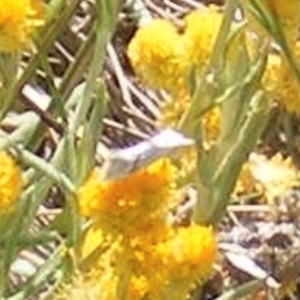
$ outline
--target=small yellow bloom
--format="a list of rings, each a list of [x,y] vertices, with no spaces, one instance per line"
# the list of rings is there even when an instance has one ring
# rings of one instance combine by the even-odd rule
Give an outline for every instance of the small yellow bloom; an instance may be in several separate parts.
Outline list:
[[[211,228],[195,225],[189,227],[173,229],[169,227],[164,237],[161,237],[156,240],[149,239],[147,236],[152,229],[145,230],[134,237],[125,237],[121,238],[116,242],[110,243],[110,248],[100,254],[99,260],[94,263],[92,268],[98,269],[98,282],[109,296],[114,295],[119,285],[122,281],[124,277],[129,279],[127,289],[127,299],[141,299],[145,297],[152,299],[166,299],[167,295],[174,299],[184,299],[195,283],[206,280],[212,271],[212,267],[217,255],[217,243],[213,232]],[[94,231],[89,238],[94,238],[99,232]],[[103,299],[110,299],[102,295]],[[100,241],[103,236],[100,234]],[[94,239],[93,244],[97,241]],[[97,291],[93,289],[90,291]]]
[[[292,162],[290,157],[284,159],[280,153],[278,153],[269,159],[262,155],[258,155],[252,154],[250,157],[249,162],[252,174],[255,179],[261,186],[265,195],[266,199],[269,203],[273,203],[275,198],[284,194],[287,190],[291,189],[299,184],[298,176],[298,172]]]
[[[0,51],[8,52],[21,50],[28,42],[36,27],[43,25],[43,3],[39,0],[13,0],[15,1],[0,0]]]
[[[238,195],[241,194],[254,193],[259,196],[259,201],[263,201],[269,204],[274,204],[274,200],[282,195],[287,191],[299,185],[298,173],[290,157],[284,159],[279,152],[270,158],[269,158],[264,155],[253,153],[251,153],[248,161],[244,164],[237,183],[234,194]]]
[[[171,22],[161,19],[156,19],[149,24],[139,29],[134,37],[131,41],[128,47],[128,55],[132,65],[137,75],[148,85],[153,88],[164,89],[174,95],[185,91],[188,95],[188,79],[192,66],[201,67],[211,52],[216,37],[222,21],[222,14],[217,11],[216,6],[210,6],[202,10],[192,12],[185,17],[185,25],[183,29],[183,33],[178,33],[177,29]]]
[[[94,219],[105,228],[109,231],[113,229],[122,233],[125,229],[135,228],[141,225],[144,219],[148,223],[151,219],[153,214],[155,219],[157,215],[165,215],[166,210],[169,208],[169,204],[175,170],[171,163],[168,159],[162,159],[155,162],[147,167],[119,180],[109,181],[101,181],[97,168],[92,174],[85,184],[80,188],[78,196],[80,212],[83,216],[90,217]]]
[[[153,88],[160,89],[164,89],[168,91],[172,91],[183,85],[185,73],[187,69],[182,58],[180,39],[180,36],[177,32],[176,28],[172,23],[162,19],[155,19],[150,23],[139,29],[130,43],[128,47],[128,56],[137,75],[148,85]]]
[[[14,204],[21,191],[22,186],[21,171],[15,162],[12,157],[5,152],[0,150],[0,211],[5,212],[11,208]]]
[[[193,225],[185,228],[170,229],[168,236],[156,243],[152,244],[141,244],[139,249],[132,249],[131,254],[132,258],[129,260],[132,266],[133,274],[132,280],[129,287],[130,294],[136,296],[149,297],[149,299],[166,299],[167,297],[171,299],[184,299],[188,294],[195,283],[207,279],[212,270],[212,266],[216,258],[217,250],[217,244],[212,229],[201,226]],[[127,255],[121,257],[129,257]]]
[[[216,6],[212,5],[207,8],[199,10],[193,11],[185,17],[185,28],[183,36],[183,41],[186,58],[188,60],[190,60],[190,64],[194,64],[196,66],[203,66],[206,60],[209,56],[211,52],[219,30],[221,25],[222,19],[222,13],[219,12]]]
[[[199,280],[205,280],[211,273],[213,264],[215,261],[217,253],[217,243],[212,229],[207,227],[195,225],[191,225],[190,227],[179,228],[171,238],[165,242],[158,244],[157,249],[158,253],[160,253],[161,258],[164,262],[165,268],[169,269],[170,281],[174,280],[177,281],[188,282],[190,283]]]

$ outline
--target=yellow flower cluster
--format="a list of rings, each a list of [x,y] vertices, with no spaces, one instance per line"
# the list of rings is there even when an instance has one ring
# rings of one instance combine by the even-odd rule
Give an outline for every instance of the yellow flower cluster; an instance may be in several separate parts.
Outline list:
[[[268,203],[269,204],[274,204],[274,199],[283,195],[286,191],[295,187],[299,184],[298,172],[292,162],[291,157],[283,158],[279,152],[270,158],[260,154],[252,153],[249,157],[249,161],[244,164],[239,177],[234,193],[237,197],[242,194],[255,194],[260,200]]]
[[[252,154],[250,157],[250,165],[252,173],[254,178],[261,186],[264,193],[266,199],[268,203],[273,203],[274,199],[282,195],[289,189],[293,188],[299,184],[298,172],[294,165],[293,165],[291,157],[285,158],[279,153],[277,153],[269,159],[262,155],[256,155]]]
[[[170,239],[156,246],[156,250],[163,261],[169,273],[169,277],[174,279],[179,282],[194,282],[197,280],[205,278],[209,275],[216,257],[217,249],[214,235],[211,228],[196,225],[192,225],[188,227],[179,228]]]
[[[0,0],[0,51],[7,52],[17,51],[22,49],[28,42],[36,27],[43,25],[44,20],[43,3],[39,0],[13,0],[15,1]]]
[[[210,52],[221,23],[222,14],[218,12],[214,6],[211,6],[206,9],[195,11],[187,15],[184,21],[184,25],[181,33],[171,22],[160,19],[155,19],[149,24],[139,29],[134,37],[131,41],[128,47],[128,55],[133,67],[135,71],[147,85],[153,88],[164,89],[169,92],[174,93],[183,90],[188,91],[188,85],[187,81],[190,70],[195,66],[200,66],[204,64]]]
[[[216,39],[219,30],[221,25],[223,15],[219,11],[217,7],[212,5],[206,9],[193,11],[185,17],[185,28],[184,33],[182,36],[182,41],[184,45],[184,51],[187,61],[197,67],[202,67],[210,54]]]
[[[173,300],[182,300],[194,286],[195,282],[200,282],[205,280],[210,275],[217,253],[217,245],[214,234],[211,228],[196,225],[192,225],[188,227],[174,229],[170,227],[167,234],[162,238],[151,242],[147,235],[151,235],[152,228],[145,229],[141,235],[127,239],[125,238],[109,244],[115,249],[108,254],[102,254],[92,270],[102,270],[102,272],[91,272],[98,275],[97,279],[93,277],[87,277],[87,280],[92,284],[93,288],[88,288],[86,292],[91,291],[95,292],[98,290],[106,291],[100,295],[102,300],[116,299],[116,292],[118,284],[118,278],[122,279],[126,277],[128,281],[128,286],[125,293],[124,299],[133,300],[140,300],[147,296],[147,299],[160,300],[171,298]],[[86,250],[95,251],[101,244],[103,240],[103,233],[101,233],[101,229],[93,227],[87,234],[84,245]],[[84,258],[91,253],[84,250]],[[67,299],[77,299],[77,292],[75,296]],[[96,236],[101,237],[97,242]],[[70,296],[70,291],[65,293]],[[86,299],[98,299],[92,297]]]
[[[15,162],[12,157],[5,152],[0,150],[0,212],[3,213],[10,211],[14,204],[21,191],[22,185],[21,171]]]
[[[122,290],[123,299],[138,300],[146,298],[150,300],[169,299],[184,299],[194,283],[205,280],[210,274],[217,251],[217,244],[212,229],[195,225],[184,228],[173,228],[168,219],[168,211],[176,193],[174,186],[176,169],[167,159],[161,159],[147,167],[119,180],[101,181],[99,170],[95,170],[79,190],[78,195],[79,210],[83,216],[93,219],[94,223],[85,236],[82,251],[83,258],[92,257],[97,251],[102,253],[100,259],[93,264],[102,270],[105,277],[112,280],[101,279],[100,287],[108,296],[102,294],[101,299],[115,299],[118,291]],[[213,6],[202,11],[197,11],[187,15],[181,32],[171,23],[165,20],[158,19],[139,29],[128,47],[128,55],[135,71],[146,84],[153,88],[167,90],[173,103],[178,100],[178,107],[169,115],[173,123],[187,107],[190,101],[188,81],[189,73],[194,67],[201,68],[208,56],[220,25],[222,16]],[[214,113],[210,116],[206,116],[205,122],[217,128],[215,119],[218,114]],[[124,277],[128,284],[124,287]],[[105,252],[105,245],[110,245]]]
[[[162,216],[169,207],[167,199],[171,199],[170,194],[173,177],[175,174],[175,170],[170,161],[162,159],[154,163],[145,169],[142,169],[125,178],[113,181],[102,181],[99,175],[99,170],[96,169],[88,180],[79,190],[79,203],[80,211],[83,216],[90,217],[97,221],[101,226],[109,231],[113,229],[119,233],[136,227],[132,227],[141,217],[146,212],[150,212],[154,215]]]
[[[195,10],[186,15],[183,21],[183,25],[180,30],[174,26],[171,22],[160,19],[155,19],[150,23],[139,29],[129,44],[128,49],[128,56],[137,75],[142,79],[144,83],[153,88],[166,90],[169,93],[161,107],[157,122],[161,126],[169,126],[176,127],[181,119],[184,112],[188,110],[191,100],[190,86],[189,79],[191,72],[199,72],[206,63],[215,42],[223,17],[222,13],[218,10],[217,6],[212,5],[200,10]],[[211,145],[219,133],[219,110],[215,109],[205,114],[202,119],[203,136],[207,141],[207,145]],[[180,176],[183,181],[186,177],[190,175],[192,171],[190,165],[195,165],[195,155],[187,154],[183,164],[179,164],[181,172]]]
[[[79,208],[82,215],[93,219],[94,223],[85,235],[82,248],[82,259],[89,261],[92,256],[94,262],[88,266],[102,271],[97,273],[98,280],[89,276],[84,285],[89,286],[88,281],[93,288],[87,288],[97,295],[97,290],[102,290],[101,300],[117,299],[125,277],[127,282],[127,287],[122,290],[123,299],[138,300],[145,298],[156,300],[168,298],[182,300],[197,281],[205,280],[210,274],[217,251],[217,244],[211,228],[194,225],[184,228],[173,228],[168,219],[168,210],[174,195],[174,187],[175,169],[168,159],[161,159],[147,167],[119,180],[109,181],[101,181],[96,170],[80,189],[78,194]],[[70,295],[68,288],[62,294]],[[95,295],[88,299],[98,299]],[[78,299],[76,294],[71,299]]]
[[[151,245],[146,248],[141,245],[132,249],[130,262],[134,262],[132,278],[128,293],[128,299],[143,299],[147,294],[152,299],[166,299],[169,297],[174,300],[179,300],[184,299],[195,283],[206,279],[211,273],[213,264],[216,258],[217,248],[214,234],[211,228],[196,225],[192,225],[188,227],[170,230],[168,237],[161,241]]]
[[[182,51],[180,43],[180,37],[176,29],[173,24],[163,19],[157,19],[146,26],[139,29],[128,47],[128,55],[135,71],[145,83],[151,87],[164,89],[169,91],[183,84],[183,75],[186,69],[185,63],[182,59]]]

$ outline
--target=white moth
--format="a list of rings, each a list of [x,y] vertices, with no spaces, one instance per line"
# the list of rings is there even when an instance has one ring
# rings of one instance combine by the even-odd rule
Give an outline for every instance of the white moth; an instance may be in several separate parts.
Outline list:
[[[184,136],[177,131],[170,129],[165,129],[146,140],[128,148],[111,150],[105,155],[103,165],[101,169],[101,180],[114,180],[122,178],[135,171],[150,164],[151,163],[160,158],[172,155],[176,150],[193,145],[194,141],[191,139]]]

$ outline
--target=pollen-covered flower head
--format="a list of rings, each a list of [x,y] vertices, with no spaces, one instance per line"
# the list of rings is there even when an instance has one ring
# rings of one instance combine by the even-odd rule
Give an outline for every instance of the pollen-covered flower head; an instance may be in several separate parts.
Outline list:
[[[265,197],[268,203],[273,203],[274,199],[283,195],[286,191],[291,189],[299,184],[298,172],[295,166],[293,165],[291,157],[285,158],[279,153],[276,154],[270,158],[265,157],[267,156],[254,154],[250,154],[249,162],[251,169],[252,174],[254,178],[261,186]]]
[[[134,275],[139,279],[137,288],[134,284],[133,286],[135,293],[139,292],[144,297],[149,295],[149,299],[166,299],[167,295],[171,299],[185,299],[196,283],[203,282],[207,279],[210,274],[217,255],[217,243],[213,232],[211,228],[196,225],[192,225],[188,227],[183,227],[171,230],[168,237],[153,245],[148,246],[148,250],[144,255],[144,259],[140,259],[140,273]]]
[[[205,280],[210,274],[217,255],[217,243],[212,228],[196,225],[190,225],[192,226],[179,228],[171,238],[164,242],[157,245],[157,250],[160,254],[161,258],[164,262],[165,267],[169,270],[170,278],[176,281],[195,282],[193,281]]]
[[[22,185],[21,171],[15,162],[13,158],[4,151],[0,151],[0,213],[4,213],[10,210],[14,204],[21,191]]]
[[[13,0],[15,1],[0,0],[0,51],[7,52],[17,51],[22,49],[29,42],[30,38],[34,31],[36,27],[41,26],[43,23],[44,14],[43,11],[43,5],[41,0]]]
[[[217,243],[212,229],[207,227],[195,225],[175,229],[170,227],[167,234],[155,243],[150,243],[146,242],[131,246],[129,251],[127,250],[122,257],[127,257],[131,264],[133,278],[129,286],[130,295],[129,299],[141,299],[148,296],[151,299],[166,299],[166,295],[172,299],[185,299],[193,286],[193,284],[205,281],[211,273],[213,264],[215,261],[217,253]],[[140,298],[133,297],[140,296]]]
[[[183,37],[183,42],[186,59],[190,60],[190,63],[198,67],[202,65],[211,53],[212,49],[222,22],[222,13],[219,12],[216,6],[212,5],[208,7],[200,10],[193,11],[186,16],[184,20],[185,21],[185,25]]]
[[[170,204],[171,194],[175,170],[171,163],[168,159],[161,159],[148,166],[147,168],[140,170],[122,179],[109,181],[102,181],[99,175],[99,170],[96,169],[80,189],[78,195],[80,212],[84,216],[92,218],[101,224],[105,228],[109,230],[112,229],[122,232],[128,228],[138,227],[143,221],[143,216],[146,216],[147,222],[153,217],[164,215]]]
[[[128,56],[136,73],[149,87],[159,89],[164,89],[173,95],[183,94],[181,93],[189,94],[189,89],[188,82],[191,71],[193,67],[201,68],[210,53],[222,21],[222,14],[217,10],[216,6],[210,6],[201,10],[193,11],[186,16],[184,20],[184,25],[179,32],[177,28],[169,21],[161,19],[155,19],[150,23],[140,28],[130,42],[128,48]]]
[[[180,41],[180,34],[178,34],[176,27],[169,21],[162,19],[155,19],[150,23],[142,27],[138,30],[128,46],[128,56],[137,75],[150,87],[158,89],[163,89],[170,91],[177,89],[184,84],[184,78],[187,67],[184,60],[182,60],[182,47]]]

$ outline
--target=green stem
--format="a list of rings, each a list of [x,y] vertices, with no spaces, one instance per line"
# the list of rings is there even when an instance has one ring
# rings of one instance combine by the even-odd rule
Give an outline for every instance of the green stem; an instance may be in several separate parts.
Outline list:
[[[252,150],[266,125],[268,118],[270,106],[264,94],[261,91],[254,96],[253,103],[254,108],[237,134],[231,137],[231,145],[223,155],[215,158],[213,152],[210,152],[211,155],[203,157],[202,153],[198,153],[198,164],[199,174],[197,183],[198,199],[195,209],[193,218],[196,223],[205,224],[217,224],[222,216],[225,210],[239,173],[243,163],[248,153]],[[209,173],[205,172],[208,167],[211,169]],[[207,159],[211,163],[207,167]],[[218,147],[222,149],[222,144]],[[205,179],[206,175],[210,179]]]
[[[67,191],[67,193],[71,195],[75,195],[76,193],[76,189],[72,182],[70,180],[66,175],[59,171],[50,164],[46,162],[42,159],[36,156],[29,151],[25,150],[23,146],[19,145],[18,145],[14,147],[14,148],[18,156],[22,161],[28,165],[33,167],[41,172],[60,186],[63,190]]]
[[[92,96],[95,91],[97,78],[103,67],[104,60],[106,48],[110,40],[115,29],[117,18],[117,13],[119,6],[119,2],[115,0],[116,1],[102,0],[98,0],[96,5],[99,15],[97,19],[96,26],[96,39],[94,48],[94,52],[92,57],[89,71],[87,76],[86,85],[83,94],[83,99],[76,108],[74,117],[70,124],[70,129],[72,132],[76,132],[82,122],[86,117],[91,105],[92,101]]]

